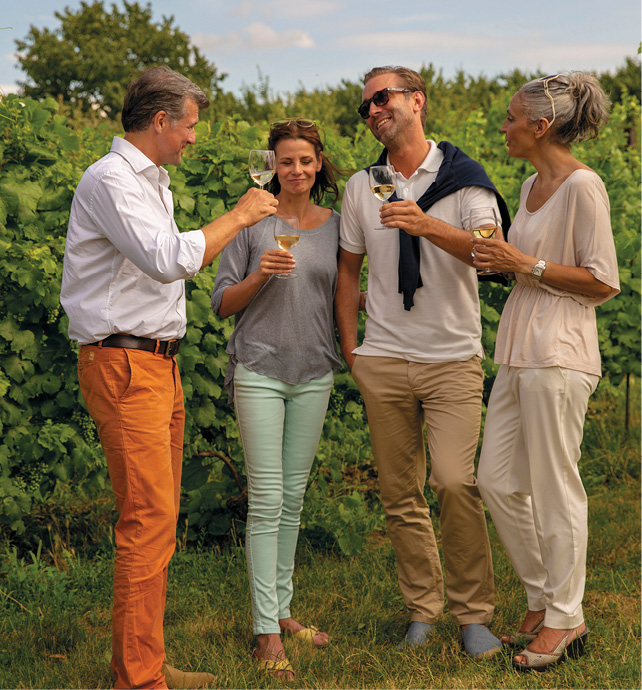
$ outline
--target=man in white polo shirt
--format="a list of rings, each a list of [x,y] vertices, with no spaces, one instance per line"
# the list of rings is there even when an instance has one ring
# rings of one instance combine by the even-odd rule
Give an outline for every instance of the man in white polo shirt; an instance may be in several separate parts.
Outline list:
[[[115,529],[116,546],[111,667],[116,688],[199,688],[214,681],[212,674],[179,672],[166,663],[163,636],[163,620],[168,563],[175,549],[181,478],[184,419],[183,397],[179,371],[174,356],[186,331],[185,281],[207,266],[242,229],[275,212],[278,201],[268,192],[252,187],[231,211],[200,229],[180,234],[174,220],[168,173],[161,165],[179,165],[184,147],[194,143],[199,110],[209,105],[203,91],[186,78],[165,66],[148,68],[127,89],[122,115],[125,138],[114,138],[110,152],[86,170],[78,186],[72,204],[64,258],[61,302],[69,318],[69,336],[80,343],[78,370],[81,391],[88,410],[95,422],[107,462],[119,516]]]
[[[443,581],[438,550],[424,494],[426,459],[423,434],[425,420],[431,462],[430,485],[439,500],[449,610],[461,629],[465,650],[473,657],[493,655],[502,645],[486,626],[494,615],[494,592],[492,563],[483,508],[474,475],[474,460],[480,428],[483,375],[478,281],[471,257],[472,240],[465,228],[472,208],[499,206],[506,228],[509,221],[505,204],[480,166],[447,141],[438,145],[425,138],[426,88],[422,75],[401,66],[372,69],[364,79],[363,102],[358,110],[375,137],[386,147],[377,164],[391,164],[395,169],[396,195],[383,207],[371,192],[367,170],[360,171],[347,182],[342,205],[339,270],[336,298],[336,313],[343,357],[353,373],[365,403],[389,534],[396,552],[400,588],[410,615],[410,626],[402,644],[424,645],[444,604]],[[367,321],[365,339],[359,347],[357,340],[360,271],[365,253],[368,257]]]

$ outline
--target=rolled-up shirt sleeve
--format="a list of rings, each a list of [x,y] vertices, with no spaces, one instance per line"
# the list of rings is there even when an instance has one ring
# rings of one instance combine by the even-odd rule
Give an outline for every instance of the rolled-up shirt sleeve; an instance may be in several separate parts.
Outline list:
[[[172,208],[166,209],[166,217],[162,217],[157,210],[151,208],[141,184],[152,184],[148,179],[134,174],[127,175],[120,173],[107,172],[96,182],[91,199],[89,212],[94,218],[109,219],[109,223],[102,222],[100,226],[105,236],[119,252],[150,277],[162,283],[169,283],[182,279],[192,279],[201,268],[205,249],[205,237],[201,230],[180,233],[174,224]]]

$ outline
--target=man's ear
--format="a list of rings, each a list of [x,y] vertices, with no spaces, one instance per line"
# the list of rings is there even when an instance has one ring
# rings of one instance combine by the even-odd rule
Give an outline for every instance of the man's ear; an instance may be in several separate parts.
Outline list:
[[[413,94],[413,108],[414,112],[419,112],[421,111],[426,100],[426,96],[420,91],[415,91]]]
[[[166,127],[170,125],[169,117],[165,110],[159,110],[154,116],[152,122],[155,132],[159,133]]]

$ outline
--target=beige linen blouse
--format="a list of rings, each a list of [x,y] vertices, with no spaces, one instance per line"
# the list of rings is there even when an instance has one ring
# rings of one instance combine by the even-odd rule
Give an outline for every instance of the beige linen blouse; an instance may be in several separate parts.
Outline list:
[[[505,305],[499,325],[494,362],[516,367],[539,368],[555,366],[601,375],[601,361],[599,353],[595,307],[619,293],[619,280],[616,255],[610,221],[609,200],[602,180],[592,171],[581,169],[573,172],[541,208],[533,212],[526,210],[526,201],[537,175],[531,176],[522,186],[519,210],[510,229],[509,240],[525,254],[563,265],[586,267],[598,280],[613,288],[607,297],[595,298],[570,292],[535,281],[530,274],[517,274],[517,282]]]

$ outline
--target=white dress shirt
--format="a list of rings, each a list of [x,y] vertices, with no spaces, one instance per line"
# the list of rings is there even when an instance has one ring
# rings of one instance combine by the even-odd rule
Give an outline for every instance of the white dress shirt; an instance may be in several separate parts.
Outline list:
[[[162,340],[181,338],[186,331],[185,280],[194,277],[201,267],[205,249],[205,237],[201,230],[179,233],[173,215],[173,199],[169,187],[169,175],[165,169],[157,166],[134,145],[122,138],[115,137],[110,152],[87,169],[78,186],[72,203],[64,258],[61,297],[61,303],[69,319],[69,337],[83,344],[95,342],[115,333],[122,333]]]
[[[402,296],[398,291],[399,238],[397,229],[378,230],[380,223],[379,213],[381,204],[371,192],[367,172],[362,170],[350,178],[346,186],[342,203],[340,245],[344,250],[356,254],[367,253],[368,263],[367,321],[364,342],[352,352],[360,355],[394,357],[421,363],[438,363],[452,361],[465,361],[476,355],[482,356],[480,309],[476,271],[424,238],[420,239],[420,269],[423,285],[414,293],[414,305],[410,311],[404,311]],[[459,190],[432,204],[427,214],[458,228],[466,228],[471,208],[498,206],[493,191],[473,185]],[[399,199],[416,201],[435,180],[444,156],[434,141],[429,140],[430,149],[425,159],[408,180],[396,171],[396,193]]]

